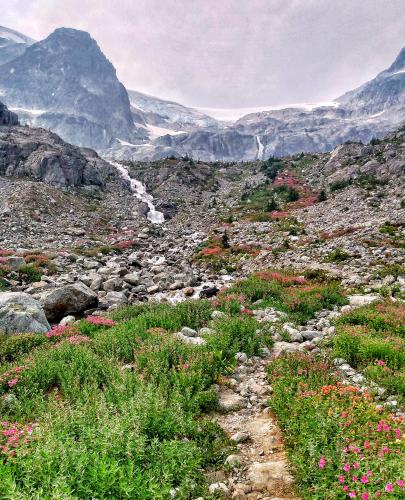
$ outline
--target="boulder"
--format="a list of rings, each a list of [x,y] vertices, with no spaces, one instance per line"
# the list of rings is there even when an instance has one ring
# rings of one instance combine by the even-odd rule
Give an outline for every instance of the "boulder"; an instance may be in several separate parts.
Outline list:
[[[50,326],[40,303],[28,294],[19,292],[4,292],[0,294],[0,330],[7,334],[16,333],[44,333],[50,330]]]
[[[50,291],[40,295],[39,299],[45,311],[48,320],[54,322],[60,321],[64,316],[72,314],[74,315],[83,313],[86,310],[98,306],[98,298],[95,292],[81,282],[76,282]]]

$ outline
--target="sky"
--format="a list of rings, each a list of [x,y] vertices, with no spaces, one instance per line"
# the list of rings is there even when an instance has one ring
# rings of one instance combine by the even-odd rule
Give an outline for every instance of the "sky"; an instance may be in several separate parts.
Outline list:
[[[405,0],[0,0],[0,25],[15,29],[38,40],[43,39],[58,27],[70,27],[88,31],[98,42],[103,51],[117,69],[119,79],[129,88],[192,106],[211,109],[279,107],[289,104],[327,102],[370,79],[391,64],[405,43]]]

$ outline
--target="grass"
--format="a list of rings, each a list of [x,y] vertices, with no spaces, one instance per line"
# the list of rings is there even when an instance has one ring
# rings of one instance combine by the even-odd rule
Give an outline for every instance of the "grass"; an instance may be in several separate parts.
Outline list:
[[[243,307],[247,309],[273,307],[278,310],[285,312],[290,320],[297,323],[304,323],[314,317],[315,313],[323,309],[329,309],[336,305],[345,305],[347,301],[337,281],[327,281],[324,276],[306,278],[302,276],[297,276],[287,271],[264,271],[251,276],[236,283],[218,295],[216,306],[230,313],[237,312],[237,307]]]
[[[208,324],[212,312],[211,303],[202,300],[185,302],[175,306],[154,304],[126,307],[113,313],[110,327],[84,320],[73,326],[55,328],[46,335],[25,335],[0,338],[0,411],[2,415],[0,434],[0,497],[28,499],[61,498],[111,498],[168,499],[175,488],[177,499],[189,499],[203,495],[209,498],[202,470],[221,466],[230,450],[228,441],[220,427],[209,419],[207,413],[216,406],[217,396],[211,386],[222,374],[227,372],[235,365],[234,354],[240,350],[254,356],[266,339],[257,334],[259,324],[250,316],[242,313],[210,323],[215,332],[206,336],[207,344],[202,346],[189,346],[173,338],[172,333],[184,326],[198,328]]]
[[[269,381],[274,389],[270,405],[284,431],[285,444],[301,496],[305,499],[332,500],[350,498],[368,500],[380,497],[398,499],[403,497],[403,456],[404,452],[403,425],[401,421],[375,405],[368,394],[362,394],[354,387],[341,384],[328,361],[303,354],[295,354],[276,359],[269,367]]]
[[[405,305],[401,302],[394,302],[388,299],[386,301],[357,309],[342,316],[338,319],[336,326],[336,335],[333,339],[333,356],[346,359],[353,366],[364,372],[367,377],[391,393],[401,395],[405,394],[405,321]]]

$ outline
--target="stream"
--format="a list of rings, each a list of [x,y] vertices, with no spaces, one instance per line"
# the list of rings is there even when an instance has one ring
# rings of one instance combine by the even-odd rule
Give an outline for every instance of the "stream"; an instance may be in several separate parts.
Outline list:
[[[115,162],[110,162],[119,172],[123,179],[129,182],[131,191],[132,191],[136,198],[147,204],[149,210],[147,214],[147,218],[151,223],[156,224],[161,224],[165,221],[163,212],[157,211],[153,202],[153,196],[147,193],[145,185],[141,181],[131,178],[126,167],[119,163]]]

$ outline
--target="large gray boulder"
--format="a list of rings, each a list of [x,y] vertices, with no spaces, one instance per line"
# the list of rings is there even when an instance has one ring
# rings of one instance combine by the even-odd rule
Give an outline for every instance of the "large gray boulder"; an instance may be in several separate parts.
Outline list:
[[[41,304],[31,296],[26,293],[16,292],[4,292],[0,294],[0,330],[6,334],[19,333],[44,333],[49,331],[50,327]]]
[[[83,313],[86,310],[98,306],[98,298],[96,293],[80,281],[76,283],[67,285],[51,290],[40,295],[39,299],[45,311],[48,320],[52,322],[58,322],[64,317],[71,314],[75,315]]]
[[[18,116],[14,113],[10,112],[6,106],[2,103],[0,101],[0,125],[7,125],[9,126],[18,125]]]

